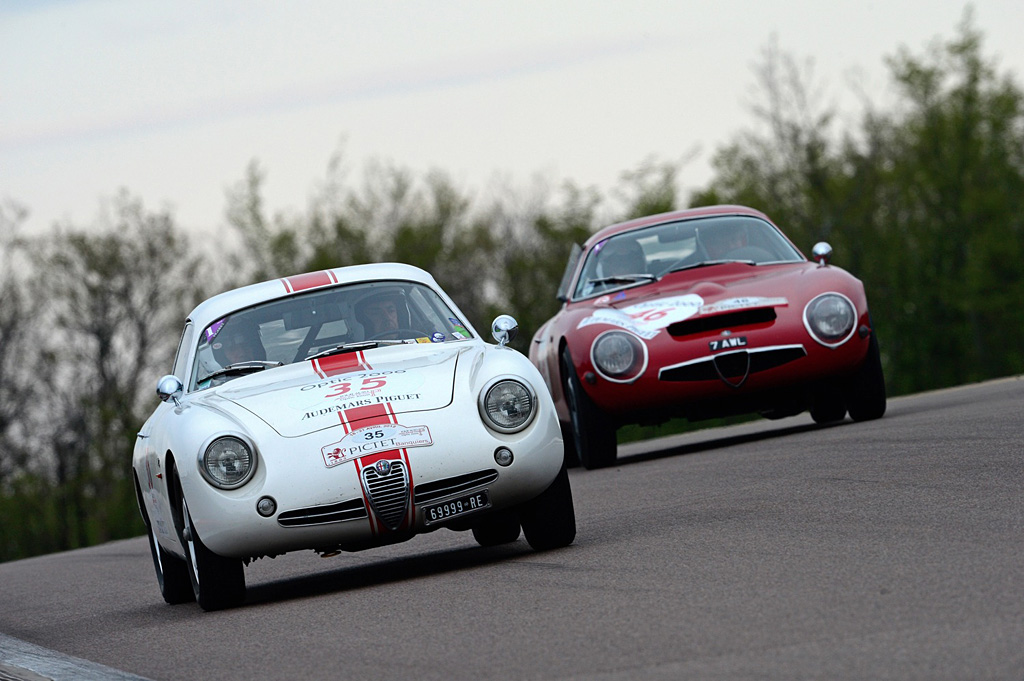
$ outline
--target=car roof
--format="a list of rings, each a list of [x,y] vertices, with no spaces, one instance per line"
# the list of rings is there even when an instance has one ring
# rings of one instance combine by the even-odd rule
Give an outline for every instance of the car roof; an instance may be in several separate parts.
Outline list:
[[[584,244],[584,249],[588,249],[596,243],[604,240],[611,236],[643,227],[659,224],[704,217],[723,215],[742,215],[760,218],[772,224],[771,220],[763,213],[755,209],[739,205],[715,205],[672,211],[638,218],[604,227],[592,235]]]
[[[342,284],[384,280],[404,280],[422,283],[443,294],[433,277],[427,272],[415,266],[399,263],[376,263],[342,267],[278,278],[227,291],[214,296],[197,305],[187,318],[195,324],[203,327],[237,310],[271,300],[287,297],[301,291]]]

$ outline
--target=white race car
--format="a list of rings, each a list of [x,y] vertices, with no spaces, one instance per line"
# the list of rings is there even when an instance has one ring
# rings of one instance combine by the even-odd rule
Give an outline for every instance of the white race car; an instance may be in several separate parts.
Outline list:
[[[491,327],[497,345],[487,344],[427,272],[404,264],[374,264],[328,270],[269,281],[220,294],[198,305],[187,318],[171,374],[158,381],[159,405],[140,431],[133,455],[134,478],[162,595],[169,604],[195,600],[207,611],[241,604],[245,597],[244,565],[257,558],[308,548],[324,555],[392,544],[435,529],[471,530],[477,542],[486,546],[516,541],[522,532],[530,546],[540,551],[569,545],[575,537],[575,516],[557,415],[540,374],[523,355],[505,346],[518,329],[512,317],[499,316]]]

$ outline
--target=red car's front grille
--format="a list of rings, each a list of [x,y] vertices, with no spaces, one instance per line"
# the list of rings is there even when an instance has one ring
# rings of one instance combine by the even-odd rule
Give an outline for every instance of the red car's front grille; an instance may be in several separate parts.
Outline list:
[[[668,333],[674,337],[679,337],[723,329],[733,329],[760,324],[769,324],[775,321],[777,316],[773,307],[743,310],[722,314],[688,319],[674,323],[668,326]]]

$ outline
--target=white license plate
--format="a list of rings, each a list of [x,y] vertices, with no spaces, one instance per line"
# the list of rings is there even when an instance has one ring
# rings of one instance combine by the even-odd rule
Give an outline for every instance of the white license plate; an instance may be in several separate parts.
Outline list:
[[[425,523],[428,525],[491,507],[487,490],[477,492],[465,495],[445,502],[424,507]]]

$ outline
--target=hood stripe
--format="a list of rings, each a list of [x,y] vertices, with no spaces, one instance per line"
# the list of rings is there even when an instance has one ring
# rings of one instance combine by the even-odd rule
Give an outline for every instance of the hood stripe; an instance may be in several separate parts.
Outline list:
[[[351,353],[332,355],[315,359],[311,361],[314,371],[322,378],[326,378],[358,369],[367,370],[373,368],[365,361],[365,357],[363,351],[359,351],[355,353]]]
[[[346,434],[352,432],[354,422],[359,428],[380,424],[398,424],[394,407],[389,403],[384,404],[357,407],[340,412],[339,416]],[[405,464],[410,480],[408,510],[400,530],[410,526],[415,517],[414,492],[412,472],[407,450],[403,448],[381,452],[356,459],[352,463],[356,466],[358,479],[362,480],[362,471],[365,467],[372,466],[379,460],[400,458]],[[379,535],[387,530],[371,511],[370,515],[371,529],[374,535]],[[364,502],[368,509],[373,508],[363,489]]]

